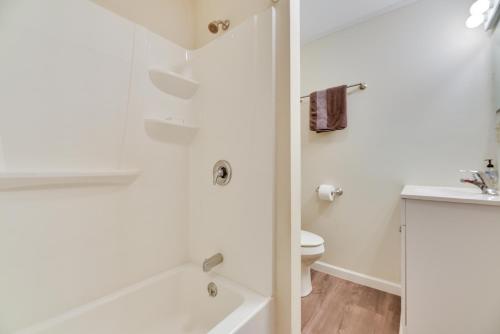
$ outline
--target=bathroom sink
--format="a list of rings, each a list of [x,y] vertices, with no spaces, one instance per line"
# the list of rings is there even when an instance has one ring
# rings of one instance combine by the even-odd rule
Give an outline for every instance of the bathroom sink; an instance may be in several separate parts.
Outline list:
[[[448,202],[488,205],[500,206],[500,196],[484,195],[479,189],[460,187],[445,187],[423,186],[406,185],[401,194],[401,198],[406,199],[411,199]]]

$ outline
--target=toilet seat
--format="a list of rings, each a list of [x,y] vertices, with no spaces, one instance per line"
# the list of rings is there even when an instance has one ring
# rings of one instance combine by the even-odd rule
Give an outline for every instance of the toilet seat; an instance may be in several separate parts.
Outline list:
[[[316,247],[324,244],[324,239],[321,237],[313,233],[303,230],[301,232],[301,247]]]
[[[324,239],[316,234],[307,231],[301,230],[301,254],[307,256],[312,256],[316,255],[323,254],[325,250],[324,243]]]
[[[301,247],[316,247],[324,244],[324,239],[321,237],[313,233],[303,230],[301,232]]]
[[[325,248],[324,245],[319,245],[321,246],[311,247],[301,247],[301,256],[315,256],[323,254],[325,252]]]

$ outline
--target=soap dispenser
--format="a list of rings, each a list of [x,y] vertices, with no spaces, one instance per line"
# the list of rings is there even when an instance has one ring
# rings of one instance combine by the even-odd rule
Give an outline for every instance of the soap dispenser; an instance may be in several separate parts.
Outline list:
[[[492,161],[494,160],[492,159],[486,159],[487,164],[485,172],[486,176],[491,180],[492,184],[494,186],[494,190],[498,188],[498,182],[499,176],[498,171]]]

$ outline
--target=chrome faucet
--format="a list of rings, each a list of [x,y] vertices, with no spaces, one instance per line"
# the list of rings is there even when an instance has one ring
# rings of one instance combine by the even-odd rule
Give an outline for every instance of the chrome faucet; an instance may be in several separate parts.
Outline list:
[[[460,181],[463,183],[471,184],[479,188],[482,192],[484,194],[496,196],[498,195],[498,191],[495,187],[495,180],[494,180],[484,172],[476,171],[469,171],[472,175],[472,179],[468,179],[462,178]]]
[[[209,258],[204,260],[203,265],[203,271],[206,272],[210,271],[211,270],[216,266],[222,263],[223,261],[223,255],[220,253],[218,253]]]

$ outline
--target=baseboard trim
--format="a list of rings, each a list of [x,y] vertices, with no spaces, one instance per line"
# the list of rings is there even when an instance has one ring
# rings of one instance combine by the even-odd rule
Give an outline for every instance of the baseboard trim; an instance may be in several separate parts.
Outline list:
[[[324,273],[346,280],[365,286],[396,295],[401,296],[401,287],[399,284],[381,279],[366,275],[342,268],[331,265],[323,262],[318,261],[311,267],[315,270]]]

